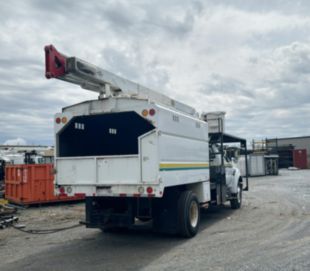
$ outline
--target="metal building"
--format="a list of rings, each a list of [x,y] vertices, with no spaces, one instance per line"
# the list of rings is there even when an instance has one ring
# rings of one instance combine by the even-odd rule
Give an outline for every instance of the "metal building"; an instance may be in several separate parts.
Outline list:
[[[310,136],[303,136],[301,137],[280,138],[266,139],[267,149],[271,149],[275,151],[275,152],[279,154],[279,168],[286,168],[291,166],[295,166],[299,168],[310,168]]]

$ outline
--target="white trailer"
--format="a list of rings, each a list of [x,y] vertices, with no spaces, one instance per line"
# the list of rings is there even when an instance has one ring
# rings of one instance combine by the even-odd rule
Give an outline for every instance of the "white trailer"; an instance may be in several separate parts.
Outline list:
[[[223,154],[223,144],[225,137],[234,138],[223,133],[208,133],[208,124],[203,114],[202,118],[193,108],[78,59],[74,57],[65,57],[51,45],[45,47],[47,78],[56,78],[76,84],[86,89],[100,93],[98,100],[89,101],[63,108],[62,112],[55,115],[55,168],[57,192],[71,195],[86,194],[86,226],[105,230],[117,227],[133,227],[138,219],[142,221],[151,220],[155,230],[180,234],[186,237],[194,236],[198,231],[200,219],[200,208],[224,203],[230,200],[232,208],[241,208],[243,184],[238,167]],[[244,146],[245,142],[242,138],[236,140]]]

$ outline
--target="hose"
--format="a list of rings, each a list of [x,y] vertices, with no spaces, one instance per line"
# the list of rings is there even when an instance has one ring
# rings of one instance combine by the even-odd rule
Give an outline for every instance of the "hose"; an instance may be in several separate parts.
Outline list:
[[[17,225],[12,225],[13,228],[22,232],[30,234],[49,234],[54,233],[71,229],[79,227],[83,225],[84,223],[79,222],[81,223],[70,226],[61,228],[51,229],[32,229],[28,230],[24,229],[21,228],[16,226]]]

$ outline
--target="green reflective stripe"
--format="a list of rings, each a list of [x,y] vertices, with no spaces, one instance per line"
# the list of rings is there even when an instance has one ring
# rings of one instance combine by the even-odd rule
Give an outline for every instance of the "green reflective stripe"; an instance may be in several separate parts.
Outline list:
[[[209,167],[196,167],[184,168],[186,167],[182,168],[178,167],[179,168],[160,168],[160,171],[169,171],[184,170],[194,170],[205,169],[209,169]]]
[[[205,163],[201,162],[203,163],[161,163],[159,166],[160,171],[165,171],[182,170],[191,170],[208,169],[209,167],[209,163]]]

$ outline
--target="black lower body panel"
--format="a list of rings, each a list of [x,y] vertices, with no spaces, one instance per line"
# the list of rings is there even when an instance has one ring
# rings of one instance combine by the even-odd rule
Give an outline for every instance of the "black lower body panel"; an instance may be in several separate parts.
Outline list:
[[[86,197],[86,226],[90,228],[102,228],[107,227],[111,225],[119,227],[130,227],[134,222],[134,198],[107,197]]]

